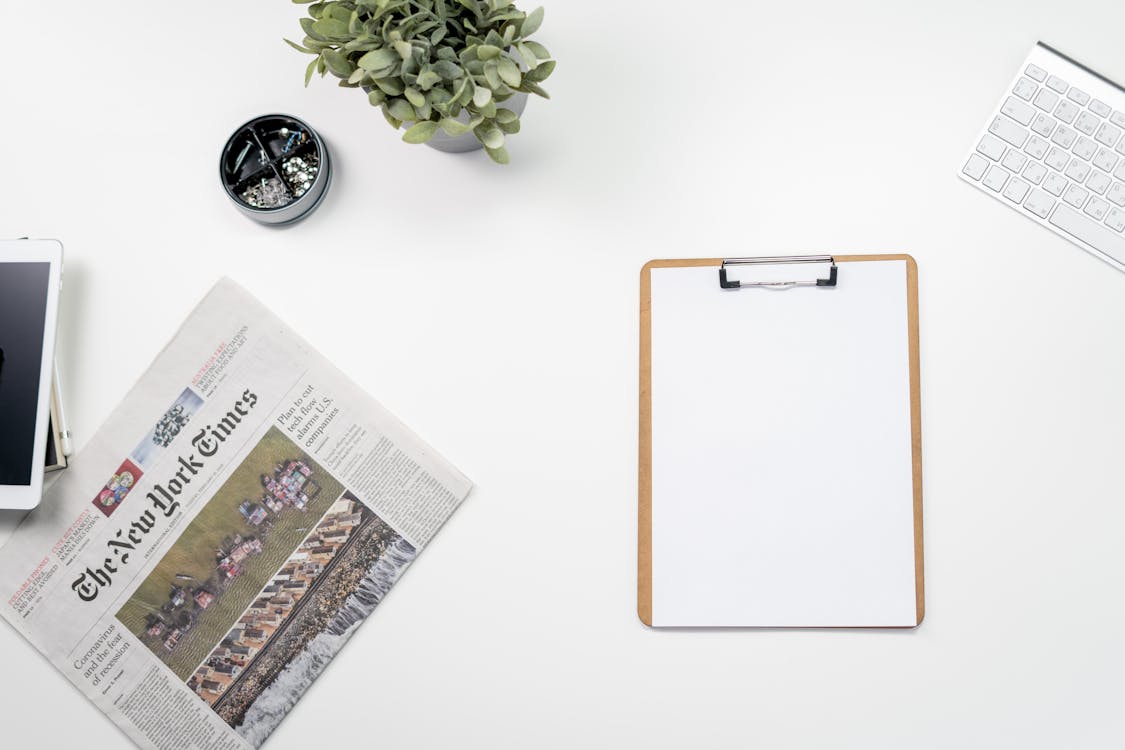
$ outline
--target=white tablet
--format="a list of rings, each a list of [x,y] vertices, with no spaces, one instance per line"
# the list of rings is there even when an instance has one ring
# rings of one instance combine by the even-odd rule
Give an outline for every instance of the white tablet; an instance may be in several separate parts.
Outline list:
[[[62,245],[54,240],[0,240],[0,509],[29,509],[39,504],[42,490],[57,319],[57,309],[62,263]]]

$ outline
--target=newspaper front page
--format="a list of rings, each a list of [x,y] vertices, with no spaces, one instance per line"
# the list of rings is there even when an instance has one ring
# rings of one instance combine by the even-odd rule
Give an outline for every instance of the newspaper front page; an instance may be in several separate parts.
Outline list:
[[[0,612],[142,748],[232,750],[259,746],[469,493],[471,483],[238,286],[224,279],[206,297],[82,453],[0,551]]]

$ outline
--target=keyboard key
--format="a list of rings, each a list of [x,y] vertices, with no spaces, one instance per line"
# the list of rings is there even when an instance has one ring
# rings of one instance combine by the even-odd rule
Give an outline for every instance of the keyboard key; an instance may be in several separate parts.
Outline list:
[[[1113,147],[1121,136],[1122,130],[1107,122],[1101,124],[1094,138],[1099,142],[1108,147]]]
[[[1110,121],[1115,125],[1122,128],[1125,128],[1125,113],[1118,111],[1114,111],[1110,117]]]
[[[1105,224],[1115,231],[1120,232],[1125,231],[1125,212],[1114,208],[1110,210],[1105,218]]]
[[[989,135],[984,135],[979,143],[976,150],[994,161],[998,161],[1003,155],[1005,151],[1005,147],[1001,142]]]
[[[1098,195],[1104,194],[1109,187],[1112,181],[1106,174],[1095,169],[1088,177],[1085,183],[1087,188]]]
[[[1117,168],[1114,172],[1114,177],[1119,180],[1125,182],[1125,160],[1122,160],[1119,164]]]
[[[1059,95],[1045,88],[1040,90],[1034,100],[1035,106],[1046,112],[1050,112],[1054,110],[1059,100]]]
[[[1094,99],[1089,104],[1089,110],[1100,117],[1105,118],[1110,116],[1112,112],[1111,108],[1100,100]]]
[[[1057,172],[1050,172],[1043,181],[1042,186],[1045,191],[1056,197],[1061,196],[1068,186],[1068,181]]]
[[[1046,71],[1033,64],[1029,64],[1025,71],[1028,76],[1041,83],[1046,79],[1047,75]]]
[[[1082,111],[1073,123],[1074,128],[1087,135],[1092,135],[1098,127],[1100,120],[1088,111]]]
[[[1014,120],[1020,124],[1026,126],[1030,124],[1036,113],[1032,107],[1016,98],[1009,96],[1001,108],[1001,112]]]
[[[1125,155],[1125,139],[1121,139],[1115,148],[1115,150],[1118,154]]]
[[[1080,183],[1084,182],[1091,169],[1090,165],[1076,158],[1071,160],[1063,173],[1067,178],[1075,182]]]
[[[1053,115],[1059,120],[1068,124],[1072,123],[1081,110],[1072,102],[1064,100],[1060,102]]]
[[[1076,185],[1071,185],[1067,190],[1063,196],[1063,200],[1076,208],[1081,208],[1089,196],[1089,192],[1083,188]]]
[[[1069,86],[1066,82],[1056,76],[1051,75],[1047,77],[1046,86],[1061,94],[1066,93]]]
[[[1118,161],[1118,157],[1111,152],[1106,148],[1101,148],[1095,156],[1093,162],[1098,168],[1108,173],[1112,172]]]
[[[1109,205],[1104,201],[1097,198],[1091,198],[1084,210],[1086,214],[1099,221],[1105,217],[1109,209]]]
[[[1002,116],[997,116],[989,127],[989,131],[1003,140],[1016,147],[1021,148],[1029,136],[1028,131],[1020,127],[1010,120]],[[1063,147],[1069,147],[1069,143],[1067,145]]]
[[[1085,107],[1090,100],[1090,96],[1076,87],[1072,87],[1067,93],[1067,97],[1071,100],[1077,103],[1080,107]]]
[[[1067,150],[1074,142],[1077,137],[1077,133],[1064,125],[1060,125],[1056,130],[1050,140]]]
[[[1106,198],[1111,202],[1120,207],[1125,207],[1125,183],[1115,182],[1106,194]]]
[[[962,171],[974,180],[979,181],[984,174],[989,164],[989,162],[979,154],[975,153],[971,154]]]
[[[1031,126],[1033,131],[1044,137],[1049,137],[1057,124],[1053,118],[1043,114],[1038,114]]]
[[[1030,187],[1021,180],[1012,178],[1003,193],[1004,197],[1013,202],[1018,204],[1022,202]],[[1108,205],[1105,207],[1108,209]]]
[[[991,166],[982,183],[997,193],[1003,188],[1009,177],[1008,172],[997,166]]]
[[[1065,206],[1059,206],[1050,217],[1050,223],[1070,235],[1108,255],[1120,263],[1125,263],[1125,238]]]
[[[1011,172],[1018,173],[1022,170],[1027,161],[1027,156],[1020,152],[1014,149],[1009,149],[1001,161],[1002,165]]]
[[[1046,168],[1037,162],[1029,162],[1023,172],[1023,177],[1033,184],[1039,185],[1047,173]]]
[[[1013,89],[1014,94],[1025,101],[1030,101],[1033,96],[1039,87],[1032,81],[1022,76],[1016,83]]]
[[[1050,151],[1044,159],[1045,163],[1053,169],[1060,172],[1065,169],[1070,160],[1070,156],[1064,151],[1053,146]]]
[[[1031,136],[1025,145],[1023,149],[1035,159],[1042,159],[1046,154],[1050,146],[1049,143],[1036,136]]]
[[[1097,150],[1097,145],[1092,141],[1084,137],[1079,137],[1073,146],[1072,151],[1078,156],[1084,160],[1088,161],[1092,159]]]
[[[1037,216],[1041,218],[1046,218],[1054,206],[1056,201],[1040,190],[1032,189],[1024,202],[1024,207]]]

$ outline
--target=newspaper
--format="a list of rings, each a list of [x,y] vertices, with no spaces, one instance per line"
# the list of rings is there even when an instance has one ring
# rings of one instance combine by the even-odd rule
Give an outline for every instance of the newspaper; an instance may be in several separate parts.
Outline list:
[[[259,746],[469,493],[469,481],[233,282],[223,280],[211,291],[71,466],[0,551],[0,609],[4,617],[142,748],[224,750]]]

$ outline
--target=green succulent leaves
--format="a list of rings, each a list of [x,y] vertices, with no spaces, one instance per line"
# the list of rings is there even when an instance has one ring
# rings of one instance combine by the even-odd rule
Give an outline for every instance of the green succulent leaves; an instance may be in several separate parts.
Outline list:
[[[519,115],[502,105],[519,92],[549,98],[540,84],[554,72],[555,63],[545,46],[527,38],[543,24],[543,8],[524,14],[509,0],[292,0],[308,6],[308,17],[300,19],[305,35],[301,45],[285,39],[295,50],[315,56],[306,70],[306,86],[315,72],[337,76],[340,86],[366,90],[370,104],[381,108],[385,118],[396,129],[408,124],[402,139],[409,143],[427,143],[439,130],[453,137],[472,131],[495,163],[508,164],[505,136],[520,132]]]
[[[403,136],[403,140],[408,143],[424,143],[430,139],[437,131],[439,127],[439,123],[431,120],[425,120],[418,122],[407,130]]]
[[[400,60],[394,50],[390,48],[383,47],[366,52],[356,60],[356,65],[369,73],[384,71],[391,69]],[[330,49],[321,52],[321,56],[335,51]]]

